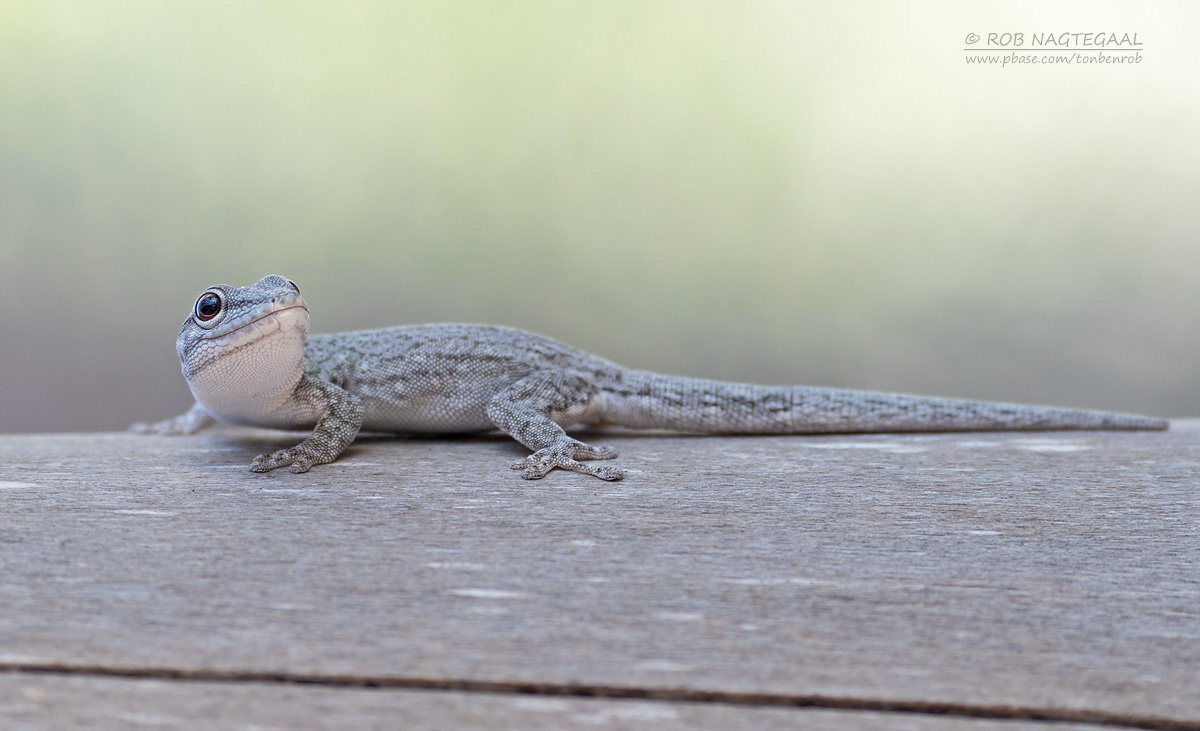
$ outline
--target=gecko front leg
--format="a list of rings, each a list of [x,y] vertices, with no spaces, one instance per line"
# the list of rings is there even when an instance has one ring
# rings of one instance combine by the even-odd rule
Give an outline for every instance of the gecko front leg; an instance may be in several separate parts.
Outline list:
[[[297,385],[290,399],[282,408],[319,414],[319,418],[312,434],[297,446],[256,457],[250,466],[252,472],[266,472],[289,464],[293,473],[307,472],[313,465],[331,463],[352,443],[362,424],[364,408],[359,398],[330,383],[304,376]]]
[[[191,435],[213,424],[215,420],[207,410],[200,404],[196,403],[185,413],[177,417],[154,423],[136,423],[129,427],[130,432],[136,434],[171,435]]]
[[[524,479],[540,479],[555,468],[585,473],[609,481],[623,479],[625,471],[611,466],[594,466],[578,460],[610,459],[617,456],[616,451],[608,447],[593,447],[568,436],[556,419],[571,423],[590,409],[597,391],[585,374],[568,371],[544,371],[526,377],[510,385],[492,398],[487,407],[488,418],[499,428],[533,451],[532,455],[512,463],[512,469],[521,471]]]

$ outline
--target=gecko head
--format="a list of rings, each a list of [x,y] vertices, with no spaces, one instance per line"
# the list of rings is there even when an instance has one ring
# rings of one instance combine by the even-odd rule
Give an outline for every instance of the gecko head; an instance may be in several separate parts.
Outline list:
[[[290,392],[303,370],[303,351],[309,323],[308,309],[296,284],[283,277],[272,274],[247,287],[216,285],[205,290],[196,301],[177,338],[177,350],[184,375],[197,399],[212,411],[221,411],[221,402],[253,399],[284,391]]]

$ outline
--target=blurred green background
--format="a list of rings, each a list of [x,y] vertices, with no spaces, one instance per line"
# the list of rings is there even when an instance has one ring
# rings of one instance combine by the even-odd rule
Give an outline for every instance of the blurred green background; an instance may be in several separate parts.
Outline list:
[[[174,351],[174,336],[197,295],[211,283],[247,284],[274,272],[300,283],[318,332],[433,321],[488,321],[542,332],[633,367],[735,380],[843,386],[1200,416],[1200,335],[1190,326],[1200,301],[1195,271],[1200,261],[1200,75],[1196,75],[1200,5],[1184,2],[725,2],[637,0],[458,2],[0,1],[0,431],[115,429],[181,412],[191,403]],[[980,67],[964,63],[967,32],[1136,31],[1145,48],[1139,65]]]

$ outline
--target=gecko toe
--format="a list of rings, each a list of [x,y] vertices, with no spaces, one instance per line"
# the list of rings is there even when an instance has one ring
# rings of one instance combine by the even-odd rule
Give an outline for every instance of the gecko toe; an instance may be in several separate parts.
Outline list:
[[[254,472],[267,472],[283,466],[292,465],[298,462],[297,455],[294,448],[282,450],[269,454],[258,455],[252,462],[249,469]],[[307,471],[307,467],[305,469],[299,471]]]
[[[143,435],[175,436],[180,435],[188,435],[193,433],[197,430],[190,430],[176,420],[168,420],[155,423],[135,423],[128,428],[128,432],[132,434]]]
[[[610,481],[618,481],[624,478],[625,471],[617,467],[607,466],[596,468],[596,472],[592,473],[597,477],[603,480]]]
[[[539,457],[539,454],[535,454],[520,460],[515,461],[509,466],[514,470],[520,470],[523,478],[528,480],[541,479],[553,469],[556,465],[553,460]]]

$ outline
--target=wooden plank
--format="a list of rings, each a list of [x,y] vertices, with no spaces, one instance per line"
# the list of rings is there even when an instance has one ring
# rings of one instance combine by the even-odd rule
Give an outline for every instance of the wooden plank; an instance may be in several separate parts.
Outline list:
[[[505,439],[365,440],[339,462],[302,475],[248,473],[244,467],[255,454],[296,440],[292,434],[232,430],[180,439],[109,434],[5,436],[0,445],[0,663],[74,663],[119,667],[172,667],[674,688],[1067,709],[1200,721],[1200,421],[1180,421],[1167,433],[1079,433],[717,438],[618,435],[597,440],[615,446],[633,475],[615,484],[563,472],[529,483],[505,468],[525,450]]]

